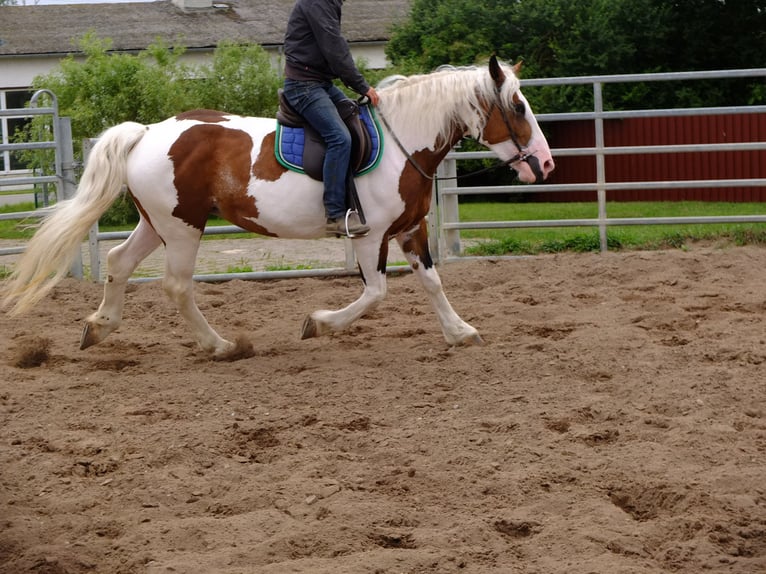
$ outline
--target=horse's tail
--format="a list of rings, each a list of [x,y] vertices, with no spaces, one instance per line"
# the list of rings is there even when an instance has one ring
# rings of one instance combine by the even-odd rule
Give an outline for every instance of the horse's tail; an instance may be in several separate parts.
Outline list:
[[[2,308],[12,304],[11,314],[18,314],[27,310],[46,295],[66,274],[79,250],[82,240],[90,228],[118,197],[126,180],[128,155],[135,145],[142,139],[148,128],[138,123],[124,122],[105,131],[91,151],[74,198],[58,202],[49,214],[43,218],[3,289]]]

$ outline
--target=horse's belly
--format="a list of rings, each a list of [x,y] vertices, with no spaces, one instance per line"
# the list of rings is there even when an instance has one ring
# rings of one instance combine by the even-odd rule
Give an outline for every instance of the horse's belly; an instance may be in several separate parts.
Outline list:
[[[324,232],[325,216],[323,201],[323,184],[305,176],[291,172],[286,172],[277,181],[263,181],[255,178],[251,179],[247,196],[252,207],[244,216],[246,222],[266,230],[270,234],[282,237],[309,238],[321,236]],[[248,228],[247,223],[241,226]]]

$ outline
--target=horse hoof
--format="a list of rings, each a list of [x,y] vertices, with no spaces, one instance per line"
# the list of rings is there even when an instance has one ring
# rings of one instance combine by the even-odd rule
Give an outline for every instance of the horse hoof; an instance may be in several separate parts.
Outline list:
[[[318,333],[317,325],[315,321],[311,316],[307,316],[303,323],[301,337],[302,340],[317,337]]]
[[[470,337],[464,341],[464,344],[471,345],[475,345],[479,346],[484,344],[484,342],[480,335],[477,332]]]
[[[452,345],[459,347],[474,346],[472,345],[480,346],[485,343],[477,331],[471,334],[467,334]]]
[[[90,323],[86,323],[81,335],[80,346],[80,350],[83,350],[98,343],[101,339],[96,334],[96,329],[91,329],[92,325]]]
[[[231,362],[249,358],[255,356],[255,351],[251,342],[245,336],[238,336],[233,344],[228,341],[224,341],[224,346],[220,350],[213,353],[212,358],[214,361]]]

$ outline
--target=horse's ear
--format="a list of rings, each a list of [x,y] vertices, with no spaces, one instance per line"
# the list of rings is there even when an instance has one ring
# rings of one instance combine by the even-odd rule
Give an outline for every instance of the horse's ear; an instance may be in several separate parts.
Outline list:
[[[516,76],[519,77],[523,66],[523,59],[520,59],[516,64],[512,66],[513,71]]]
[[[489,63],[489,68],[490,74],[498,89],[502,86],[506,78],[505,74],[500,66],[496,57],[497,56],[493,54],[490,58]]]

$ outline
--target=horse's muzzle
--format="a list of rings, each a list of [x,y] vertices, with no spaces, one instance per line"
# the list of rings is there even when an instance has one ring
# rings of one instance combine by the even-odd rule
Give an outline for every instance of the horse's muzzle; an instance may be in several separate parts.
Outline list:
[[[535,176],[535,183],[542,183],[545,178],[545,174],[541,168],[540,163],[536,156],[532,155],[528,155],[521,161],[525,161],[529,165],[533,172]]]

